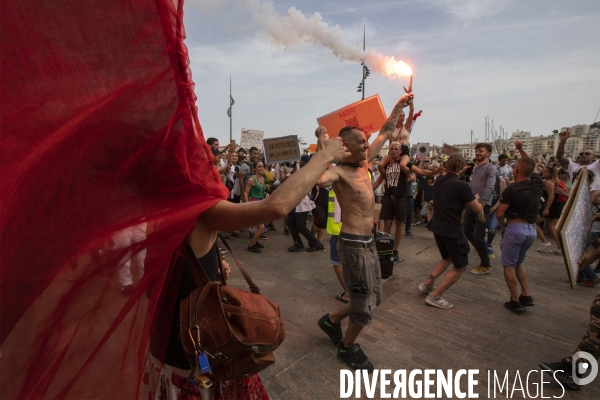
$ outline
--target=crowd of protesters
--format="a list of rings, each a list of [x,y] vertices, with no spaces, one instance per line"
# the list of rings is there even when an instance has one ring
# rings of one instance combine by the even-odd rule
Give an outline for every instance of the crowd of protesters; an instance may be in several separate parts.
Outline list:
[[[436,181],[449,172],[443,168],[433,169],[440,165],[447,166],[448,157],[443,155],[413,160],[408,166],[410,174],[406,175],[399,165],[400,147],[399,142],[391,142],[388,156],[376,158],[370,169],[376,203],[382,203],[381,216],[383,231],[395,234],[394,259],[400,261],[399,250],[403,234],[413,238],[411,227],[428,226],[430,230],[435,208],[434,194],[449,195],[440,183],[436,191]],[[492,145],[484,143],[475,145],[475,159],[467,160],[457,175],[458,179],[465,182],[482,207],[483,218],[479,218],[474,208],[463,205],[460,217],[460,231],[476,250],[480,263],[469,271],[477,276],[492,273],[491,261],[495,258],[493,244],[497,230],[506,231],[506,216],[499,217],[504,191],[517,183],[514,171],[521,157],[532,158],[523,151],[521,143],[516,140],[516,151],[499,155],[497,161],[491,162]],[[536,160],[531,174],[541,185],[542,192],[536,204],[536,219],[532,224],[535,232],[532,247],[536,237],[541,239],[536,251],[562,257],[562,250],[556,227],[580,169],[587,165],[591,182],[591,206],[596,216],[600,211],[600,166],[592,150],[584,149],[571,160],[564,157],[564,144],[570,135],[567,129],[560,134],[559,150],[555,156]],[[262,200],[310,160],[310,155],[304,154],[298,162],[267,164],[258,148],[243,149],[234,143],[220,148],[218,139],[210,138],[206,141],[213,149],[216,167],[230,192],[229,201],[236,203]],[[292,237],[293,242],[287,251],[294,252],[327,251],[322,241],[326,231],[329,201],[331,188],[315,188],[283,220],[284,235]],[[250,229],[248,251],[259,253],[264,246],[261,242],[268,230],[276,230],[272,220]],[[591,288],[600,283],[600,267],[589,266],[578,273],[577,284]],[[600,223],[594,221],[588,242],[588,247],[599,243]],[[227,238],[243,237],[241,232],[227,232]],[[338,295],[339,299],[348,299],[345,291]],[[313,221],[312,228],[307,227],[309,220]],[[306,247],[301,236],[307,241]]]
[[[556,156],[535,160],[523,150],[521,142],[515,141],[516,152],[498,155],[497,161],[491,162],[492,145],[485,143],[476,144],[474,160],[466,160],[459,154],[411,160],[406,166],[407,174],[400,164],[402,151],[400,142],[390,142],[388,156],[371,159],[368,168],[375,202],[381,204],[380,220],[384,220],[383,231],[394,236],[393,260],[400,261],[402,235],[413,236],[411,227],[419,226],[427,227],[442,256],[427,279],[419,287],[419,291],[427,295],[425,302],[434,307],[448,309],[454,306],[442,297],[443,293],[459,280],[469,263],[470,243],[476,251],[480,263],[468,272],[477,275],[492,274],[492,262],[495,258],[493,242],[497,232],[502,231],[500,260],[510,297],[504,306],[519,314],[535,304],[529,289],[529,280],[524,263],[527,253],[539,238],[538,252],[559,256],[563,255],[556,226],[582,168],[587,167],[593,222],[587,245],[595,255],[600,247],[600,164],[592,150],[584,149],[572,159],[564,157],[564,145],[570,134],[562,131]],[[338,202],[332,188],[315,186],[284,220],[284,234],[293,238],[289,252],[326,251],[323,241],[325,231],[330,234],[330,259],[343,290],[335,297],[346,304],[353,300],[344,281],[343,266],[337,253],[341,222]],[[230,192],[229,202],[258,201],[266,197],[291,175],[310,162],[310,155],[304,154],[298,162],[267,165],[256,147],[245,150],[232,143],[223,150],[219,150],[218,140],[211,138],[207,141],[214,148],[215,164]],[[600,283],[600,266],[595,266],[584,255],[576,281],[582,286],[593,287]],[[250,240],[248,251],[260,253],[263,246],[260,242],[269,229],[276,230],[272,222],[266,222],[249,230]],[[340,347],[342,338],[338,320],[326,314],[319,321],[319,325]],[[241,232],[229,232],[227,237],[242,237]],[[365,355],[360,353],[365,364],[372,368]],[[437,287],[434,282],[448,270]],[[311,230],[306,225],[311,218],[314,222]],[[300,234],[306,239],[308,246],[304,246]],[[374,220],[374,232],[380,221]]]

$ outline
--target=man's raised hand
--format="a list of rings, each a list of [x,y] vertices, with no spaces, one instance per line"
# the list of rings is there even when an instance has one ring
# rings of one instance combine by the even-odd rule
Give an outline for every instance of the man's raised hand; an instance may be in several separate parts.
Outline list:
[[[343,143],[341,138],[336,137],[329,139],[319,139],[319,141],[321,148],[317,154],[323,153],[328,159],[328,163],[339,162],[346,157],[350,155],[350,153]]]
[[[559,133],[559,138],[561,141],[565,141],[566,140],[570,137],[570,133],[568,127],[566,130]]]
[[[517,140],[514,142],[516,149],[521,149],[522,147],[522,141],[518,140]]]
[[[326,128],[322,126],[319,126],[315,131],[315,136],[319,139],[329,139]]]
[[[322,126],[319,126],[315,131],[315,135],[317,138],[317,149],[320,150],[323,148],[321,143],[324,139],[325,140],[329,139],[326,128]]]

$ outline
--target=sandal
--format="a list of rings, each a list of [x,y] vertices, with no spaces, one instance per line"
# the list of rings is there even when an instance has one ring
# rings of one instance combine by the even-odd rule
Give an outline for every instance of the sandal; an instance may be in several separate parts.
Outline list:
[[[335,298],[338,300],[344,303],[349,303],[349,300],[344,299],[343,296],[345,293],[346,292],[342,292],[337,294],[336,293]]]

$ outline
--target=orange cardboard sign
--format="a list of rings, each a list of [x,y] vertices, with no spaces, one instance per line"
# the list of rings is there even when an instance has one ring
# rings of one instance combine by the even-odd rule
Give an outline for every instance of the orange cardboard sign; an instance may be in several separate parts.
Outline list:
[[[313,154],[317,152],[317,144],[310,144],[308,148],[308,152]]]
[[[324,126],[327,130],[329,137],[336,137],[342,128],[348,126],[355,126],[365,132],[368,138],[371,133],[379,131],[387,119],[385,112],[378,94],[365,99],[351,104],[333,112],[318,118],[317,121],[320,126]]]

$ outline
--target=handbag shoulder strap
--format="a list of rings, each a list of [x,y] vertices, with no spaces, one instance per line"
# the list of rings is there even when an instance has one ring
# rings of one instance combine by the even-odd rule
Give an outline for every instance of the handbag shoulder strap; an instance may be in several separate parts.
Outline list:
[[[218,237],[228,250],[231,254],[244,278],[248,284],[249,288],[252,293],[260,294],[260,290],[256,284],[252,280],[246,271],[242,266],[239,261],[235,256],[232,250],[223,235],[219,231]]]

